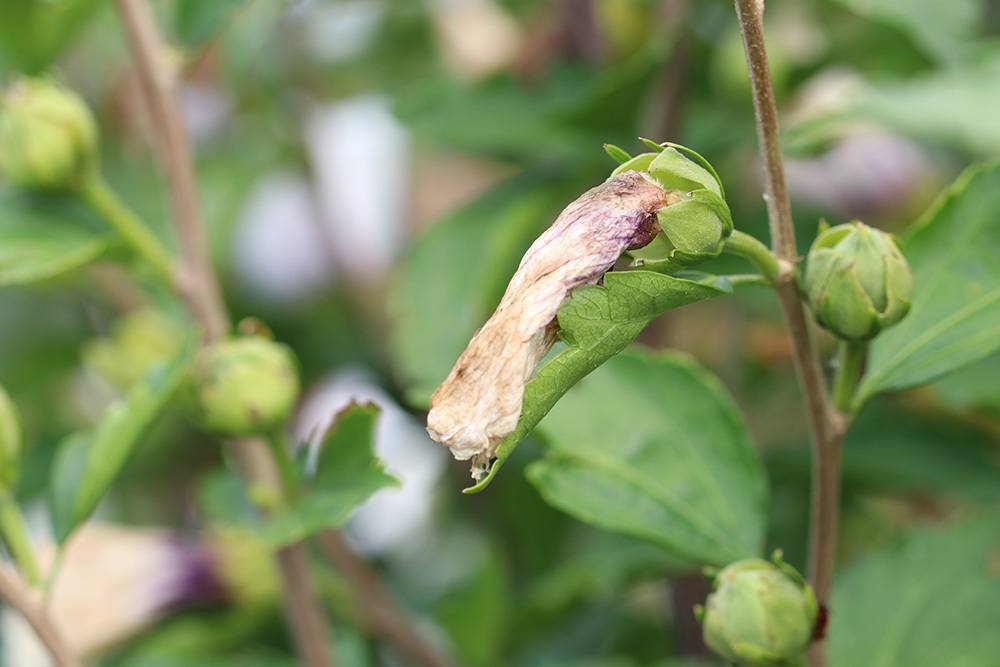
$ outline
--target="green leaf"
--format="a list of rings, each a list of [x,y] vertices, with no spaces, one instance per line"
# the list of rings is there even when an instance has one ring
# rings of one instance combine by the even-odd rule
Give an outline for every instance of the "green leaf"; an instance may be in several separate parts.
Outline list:
[[[380,409],[371,403],[363,405],[352,403],[337,416],[321,445],[315,474],[310,480],[302,497],[287,510],[276,514],[265,521],[261,528],[261,534],[273,547],[280,547],[298,542],[323,529],[341,527],[353,510],[380,489],[398,485],[398,480],[386,473],[374,453],[374,430]]]
[[[658,545],[692,565],[707,564],[720,565],[762,553],[766,514],[766,477],[737,408],[714,376],[687,358],[676,354],[662,355],[630,350],[612,359],[566,396],[541,427],[549,445],[546,457],[528,467],[529,478],[549,503],[581,520],[604,529],[637,537]]]
[[[391,339],[392,350],[410,402],[418,406],[426,406],[433,391],[446,376],[476,329],[487,319],[499,300],[523,253],[542,230],[550,224],[572,191],[563,175],[533,171],[506,182],[434,225],[412,245],[394,282],[390,299],[395,322]]]
[[[903,410],[886,399],[876,402],[860,414],[847,435],[844,447],[843,482],[882,494],[886,491],[941,494],[992,503],[1000,502],[1000,462],[998,458],[995,437],[970,425],[917,410]],[[806,474],[808,462],[802,460],[802,473]]]
[[[938,0],[836,0],[839,4],[862,16],[893,25],[910,35],[915,43],[924,49],[927,54],[942,62],[953,62],[964,59],[971,53],[972,39],[980,31],[980,20],[983,7],[981,0],[951,0],[945,3]]]
[[[617,597],[632,584],[645,578],[663,578],[664,574],[685,572],[688,568],[687,563],[679,562],[661,549],[649,543],[602,531],[587,531],[581,540],[574,541],[563,556],[532,583],[528,598],[541,609],[554,611],[567,608],[582,601],[605,604]]]
[[[983,667],[996,664],[1000,649],[1000,579],[997,568],[997,555],[1000,551],[1000,526],[992,516],[978,520],[967,520],[945,529],[922,529],[911,532],[902,543],[863,559],[844,571],[836,581],[831,604],[831,622],[828,633],[830,667]]]
[[[542,73],[543,80],[528,82],[522,77],[500,74],[473,85],[456,83],[450,76],[423,80],[419,87],[412,87],[398,106],[397,113],[417,135],[433,142],[471,152],[491,154],[535,163],[541,157],[575,161],[593,154],[594,148],[609,139],[622,140],[634,135],[642,105],[636,103],[646,92],[663,62],[665,49],[658,43],[640,51],[614,67],[591,68],[556,64]]]
[[[50,500],[56,538],[60,543],[64,542],[74,529],[89,518],[149,428],[174,397],[185,379],[193,358],[195,342],[191,337],[177,357],[150,373],[145,380],[135,385],[123,399],[112,404],[93,430],[71,435],[61,444],[55,460]]]
[[[512,588],[508,571],[498,553],[490,550],[470,572],[435,605],[435,617],[451,638],[458,656],[469,665],[482,666],[504,664],[497,659],[502,653],[512,611]]]
[[[1000,375],[1000,354],[995,354],[948,375],[932,385],[931,389],[938,399],[950,409],[962,411],[982,411],[996,414],[1000,413],[1000,387],[996,380]]]
[[[115,243],[115,235],[90,231],[85,223],[88,216],[71,202],[55,196],[44,201],[37,197],[27,197],[9,191],[0,193],[0,287],[31,283],[53,278],[82,267],[104,256]]]
[[[996,261],[996,249],[1000,244],[1000,162],[968,169],[946,192],[905,238],[903,248],[914,274],[914,296],[911,311],[899,324],[880,335],[872,342],[867,372],[859,390],[862,400],[878,392],[909,387],[927,382],[985,357],[1000,348],[1000,266]]]
[[[49,0],[6,0],[0,4],[0,55],[18,70],[30,74],[38,74],[47,68],[62,49],[85,25],[102,3],[97,0],[60,0],[56,2]]]
[[[197,47],[214,36],[240,7],[247,4],[250,0],[213,0],[209,2],[202,0],[178,0],[175,8],[174,23],[177,36],[181,43],[190,48]]]
[[[560,337],[568,346],[544,363],[525,387],[521,416],[515,430],[498,445],[495,459],[488,474],[474,486],[464,489],[466,493],[479,492],[488,485],[519,442],[526,437],[567,391],[584,377],[630,344],[652,319],[666,311],[726,293],[725,289],[718,287],[714,276],[698,281],[647,271],[627,271],[606,273],[603,285],[593,285],[575,289],[558,314]]]

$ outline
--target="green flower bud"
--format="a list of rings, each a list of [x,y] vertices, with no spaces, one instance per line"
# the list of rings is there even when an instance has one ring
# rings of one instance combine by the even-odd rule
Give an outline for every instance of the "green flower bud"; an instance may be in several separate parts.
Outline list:
[[[726,659],[747,667],[776,667],[799,659],[811,640],[818,612],[818,607],[813,592],[798,572],[780,560],[776,553],[774,563],[759,559],[750,559],[731,564],[718,574],[701,616],[704,640],[711,649]]]
[[[630,253],[636,260],[636,265],[663,271],[680,270],[718,256],[733,229],[732,217],[724,198],[722,186],[714,172],[689,158],[678,149],[670,146],[655,152],[641,154],[619,165],[612,175],[631,170],[647,172],[666,190],[679,196],[680,200],[660,210],[657,216],[661,231],[651,243]],[[649,142],[654,148],[659,145]]]
[[[83,355],[87,366],[116,388],[124,390],[146,377],[152,369],[174,358],[179,351],[184,339],[184,332],[175,322],[161,312],[148,308],[129,313],[116,322],[109,337],[92,340],[84,346]]]
[[[196,420],[209,429],[231,435],[263,434],[278,428],[288,417],[298,397],[299,385],[295,358],[289,347],[261,337],[252,336],[224,340],[204,350],[197,364],[194,386],[194,407],[196,411]]]
[[[71,91],[47,80],[26,78],[19,81],[7,92],[0,113],[0,170],[11,183],[26,187],[49,188],[70,188],[78,186],[95,166],[96,160],[97,128],[91,113],[81,98]]]
[[[10,491],[16,482],[19,475],[22,445],[22,440],[18,416],[15,407],[5,390],[0,385],[0,492]]]
[[[803,284],[811,308],[819,324],[841,338],[852,340],[867,340],[902,319],[909,310],[912,287],[912,277],[907,261],[890,235],[856,221],[821,231],[810,250]]]

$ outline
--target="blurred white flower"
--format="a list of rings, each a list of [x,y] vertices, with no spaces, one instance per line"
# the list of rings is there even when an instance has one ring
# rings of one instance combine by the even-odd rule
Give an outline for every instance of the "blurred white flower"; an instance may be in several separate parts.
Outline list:
[[[371,402],[381,407],[375,433],[375,451],[388,472],[401,481],[400,487],[381,489],[357,510],[347,526],[347,534],[353,544],[366,553],[379,554],[398,551],[410,545],[430,531],[433,517],[433,499],[436,485],[446,466],[447,458],[442,450],[431,442],[421,425],[375,384],[368,373],[360,369],[350,369],[333,374],[313,387],[303,403],[296,421],[295,432],[298,441],[308,441],[313,457],[334,416],[352,401]]]
[[[508,12],[491,0],[435,0],[430,4],[444,62],[456,73],[468,79],[480,79],[510,65],[523,49],[524,38],[520,26]]]
[[[194,141],[198,142],[209,138],[224,128],[230,116],[231,110],[231,101],[224,91],[218,87],[195,81],[187,81],[181,86],[179,99],[180,105],[186,128]]]
[[[369,45],[376,34],[378,26],[385,14],[385,4],[371,0],[350,0],[333,3],[312,1],[301,3],[296,9],[295,16],[303,26],[306,46],[310,52],[322,61],[331,62],[346,60],[360,55]]]
[[[153,624],[172,610],[187,604],[221,599],[223,591],[215,575],[214,562],[206,550],[195,544],[180,542],[167,530],[130,528],[92,522],[79,529],[69,541],[51,593],[49,607],[53,620],[64,632],[69,643],[82,656],[91,657],[127,640]],[[18,614],[5,609],[2,613],[2,664],[20,667],[48,667],[51,663],[46,651],[42,650],[34,633]],[[55,546],[41,547],[41,561],[47,570],[54,560]]]
[[[882,216],[909,202],[915,193],[927,189],[927,185],[934,180],[935,169],[932,160],[915,142],[887,132],[869,131],[844,138],[818,157],[803,159],[789,159],[786,164],[790,192],[793,196],[845,216],[866,219]]]
[[[305,137],[316,179],[316,194],[336,267],[353,280],[365,281],[382,277],[395,260],[403,243],[406,228],[409,145],[406,131],[390,112],[388,100],[376,95],[364,95],[326,106],[314,112],[306,122]]]
[[[299,300],[328,284],[333,275],[328,247],[317,217],[308,183],[296,175],[282,172],[270,175],[255,187],[239,219],[233,238],[233,261],[237,276],[244,284],[263,298],[278,301]]]

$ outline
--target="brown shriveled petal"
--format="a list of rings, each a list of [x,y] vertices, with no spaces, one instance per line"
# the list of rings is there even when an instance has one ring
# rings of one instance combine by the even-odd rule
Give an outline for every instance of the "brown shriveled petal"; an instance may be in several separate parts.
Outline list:
[[[639,248],[651,242],[659,230],[655,212],[680,199],[640,172],[628,171],[613,177],[585,193],[564,209],[553,225],[540,236],[526,252],[496,311],[474,336],[448,376],[432,396],[427,429],[433,439],[449,447],[457,460],[473,459],[473,474],[485,467],[493,456],[498,443],[514,430],[520,416],[525,383],[555,341],[557,331],[556,314],[575,287],[596,283],[614,264],[625,250]]]

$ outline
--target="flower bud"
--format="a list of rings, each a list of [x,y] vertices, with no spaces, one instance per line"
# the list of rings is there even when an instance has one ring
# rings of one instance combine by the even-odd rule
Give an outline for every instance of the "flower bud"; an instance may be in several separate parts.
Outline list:
[[[231,435],[263,434],[280,427],[291,411],[298,397],[299,383],[294,355],[288,347],[261,337],[255,336],[223,340],[207,348],[198,361],[195,373],[194,400],[197,421],[209,429]]]
[[[774,563],[759,559],[750,559],[731,564],[718,573],[701,618],[705,643],[715,652],[726,659],[747,667],[759,667],[785,665],[800,657],[811,640],[818,612],[818,607],[812,590],[795,570],[780,560],[776,553]]]
[[[0,387],[0,492],[10,491],[16,482],[19,473],[20,465],[22,442],[19,420],[14,405],[1,385]]]
[[[852,340],[867,340],[902,319],[909,310],[912,278],[907,261],[890,235],[856,221],[822,230],[810,249],[803,283],[810,306],[819,324],[841,338]]]
[[[87,366],[116,388],[124,390],[146,377],[153,368],[171,360],[179,351],[185,334],[176,323],[161,312],[150,308],[130,312],[115,323],[110,336],[90,341],[84,346],[83,355]]]
[[[667,270],[677,270],[700,263],[719,255],[733,228],[731,213],[723,197],[723,190],[715,174],[704,167],[689,159],[677,149],[669,146],[658,153],[641,154],[619,166],[616,172],[626,169],[645,170],[667,191],[681,194],[683,200],[658,212],[657,218],[661,231],[651,244],[631,253],[637,264]]]
[[[95,122],[84,101],[73,92],[47,80],[25,78],[14,84],[5,96],[0,114],[0,170],[10,182],[18,186],[42,188],[70,188],[80,185],[96,162],[97,129]]]

